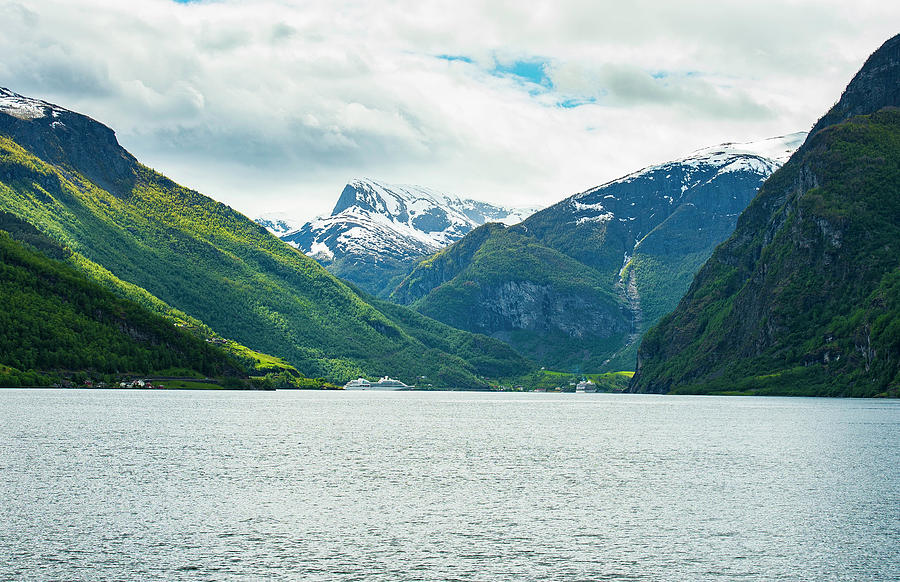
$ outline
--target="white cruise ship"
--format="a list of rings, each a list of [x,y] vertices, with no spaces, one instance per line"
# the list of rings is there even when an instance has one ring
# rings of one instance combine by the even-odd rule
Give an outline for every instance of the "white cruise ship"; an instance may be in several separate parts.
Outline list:
[[[344,386],[344,390],[362,390],[371,389],[372,383],[364,378],[357,378],[359,379],[348,381]]]
[[[378,382],[371,384],[371,389],[376,390],[402,390],[412,388],[401,381],[390,378],[389,376],[384,376]]]
[[[371,390],[392,391],[403,390],[413,388],[400,381],[393,379],[387,376],[383,376],[378,382],[370,382],[364,378],[360,378],[347,382],[344,386],[344,390]]]

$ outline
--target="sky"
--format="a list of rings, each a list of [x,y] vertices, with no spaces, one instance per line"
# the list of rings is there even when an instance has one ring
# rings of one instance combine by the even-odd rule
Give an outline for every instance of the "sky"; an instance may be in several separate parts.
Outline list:
[[[330,212],[346,182],[367,176],[391,183],[415,184],[458,195],[513,206],[543,206],[638,169],[720,143],[755,140],[808,129],[832,105],[868,55],[900,29],[900,3],[881,0],[628,1],[584,0],[370,0],[366,1],[242,0],[0,0],[0,86],[87,114],[116,130],[119,142],[145,164],[252,217],[278,211],[300,220]]]

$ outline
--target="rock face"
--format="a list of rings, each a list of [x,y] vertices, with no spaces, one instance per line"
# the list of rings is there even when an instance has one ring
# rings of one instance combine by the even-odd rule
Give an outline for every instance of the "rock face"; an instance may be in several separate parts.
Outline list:
[[[550,285],[539,285],[529,282],[506,281],[481,303],[482,309],[472,314],[472,326],[487,329],[523,330],[541,332],[559,331],[573,338],[584,338],[603,330],[610,331],[622,331],[621,319],[593,309],[593,305],[584,297],[574,294],[560,293]]]
[[[421,262],[396,289],[391,298],[450,325],[500,338],[549,367],[580,370],[633,368],[638,338],[648,326],[676,305],[698,267],[732,231],[738,216],[763,182],[805,138],[804,132],[754,143],[726,144],[697,151],[684,158],[648,168],[568,198],[526,219],[518,226],[487,225],[472,232],[451,247]],[[534,256],[543,256],[544,263],[534,263]]]
[[[376,295],[387,295],[415,262],[459,239],[475,228],[489,221],[518,223],[535,209],[512,209],[448,195],[418,186],[394,185],[367,179],[359,179],[346,184],[331,215],[306,223],[299,228],[279,235],[285,241],[316,259],[333,273]],[[261,218],[256,221],[270,229],[281,228],[277,221]]]
[[[886,42],[872,55],[848,85],[837,104],[816,123],[810,132],[810,136],[824,128],[846,120],[855,115],[862,115],[874,112],[886,106],[896,105],[900,100],[900,34]]]
[[[137,163],[134,157],[118,144],[113,130],[86,116],[43,101],[22,96],[7,89],[0,87],[0,114],[0,134],[6,135],[42,159],[61,167],[78,168],[79,172],[111,193],[122,195],[129,192],[135,181],[135,168]]]
[[[720,246],[699,272],[677,309],[646,335],[640,348],[638,369],[630,389],[645,392],[710,392],[736,390],[764,393],[869,396],[897,386],[900,367],[900,193],[900,94],[897,89],[900,72],[900,35],[873,54],[847,88],[840,102],[816,124],[808,140],[783,168],[771,177],[741,216],[734,234]]]

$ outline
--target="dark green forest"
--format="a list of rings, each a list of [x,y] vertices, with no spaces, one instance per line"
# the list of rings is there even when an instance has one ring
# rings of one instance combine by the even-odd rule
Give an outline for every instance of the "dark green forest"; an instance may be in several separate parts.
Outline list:
[[[0,386],[56,384],[64,376],[77,372],[79,376],[95,378],[133,374],[146,375],[171,369],[208,376],[238,375],[242,367],[238,361],[202,339],[175,327],[172,322],[110,292],[61,261],[69,252],[26,224],[3,212],[0,216],[0,367]]]
[[[734,393],[833,396],[870,396],[896,393],[900,385],[900,132],[900,109],[889,108],[819,131],[792,160],[767,181],[756,200],[743,215],[732,238],[719,248],[697,277],[680,307],[647,334],[641,347],[642,366],[635,380],[635,389],[687,393]]]

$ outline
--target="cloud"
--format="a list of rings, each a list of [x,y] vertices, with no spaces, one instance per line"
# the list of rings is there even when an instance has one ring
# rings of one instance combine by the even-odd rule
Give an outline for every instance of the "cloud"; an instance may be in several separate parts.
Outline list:
[[[428,186],[504,203],[545,204],[633,170],[714,143],[752,139],[808,128],[835,99],[867,55],[893,33],[900,11],[890,3],[860,0],[851,6],[835,1],[699,2],[561,0],[518,3],[485,0],[351,1],[284,0],[176,2],[172,0],[44,0],[40,3],[0,0],[0,85],[81,111],[115,128],[122,143],[147,164],[249,214],[282,208],[304,214],[329,211],[347,179],[360,175]]]
[[[750,119],[763,120],[774,116],[775,112],[738,86],[733,85],[736,80],[730,77],[716,78],[693,72],[648,71],[632,66],[613,64],[605,64],[598,67],[586,67],[578,63],[555,65],[548,68],[548,78],[554,90],[569,100],[626,109],[651,105],[677,108],[685,113],[719,118]]]

